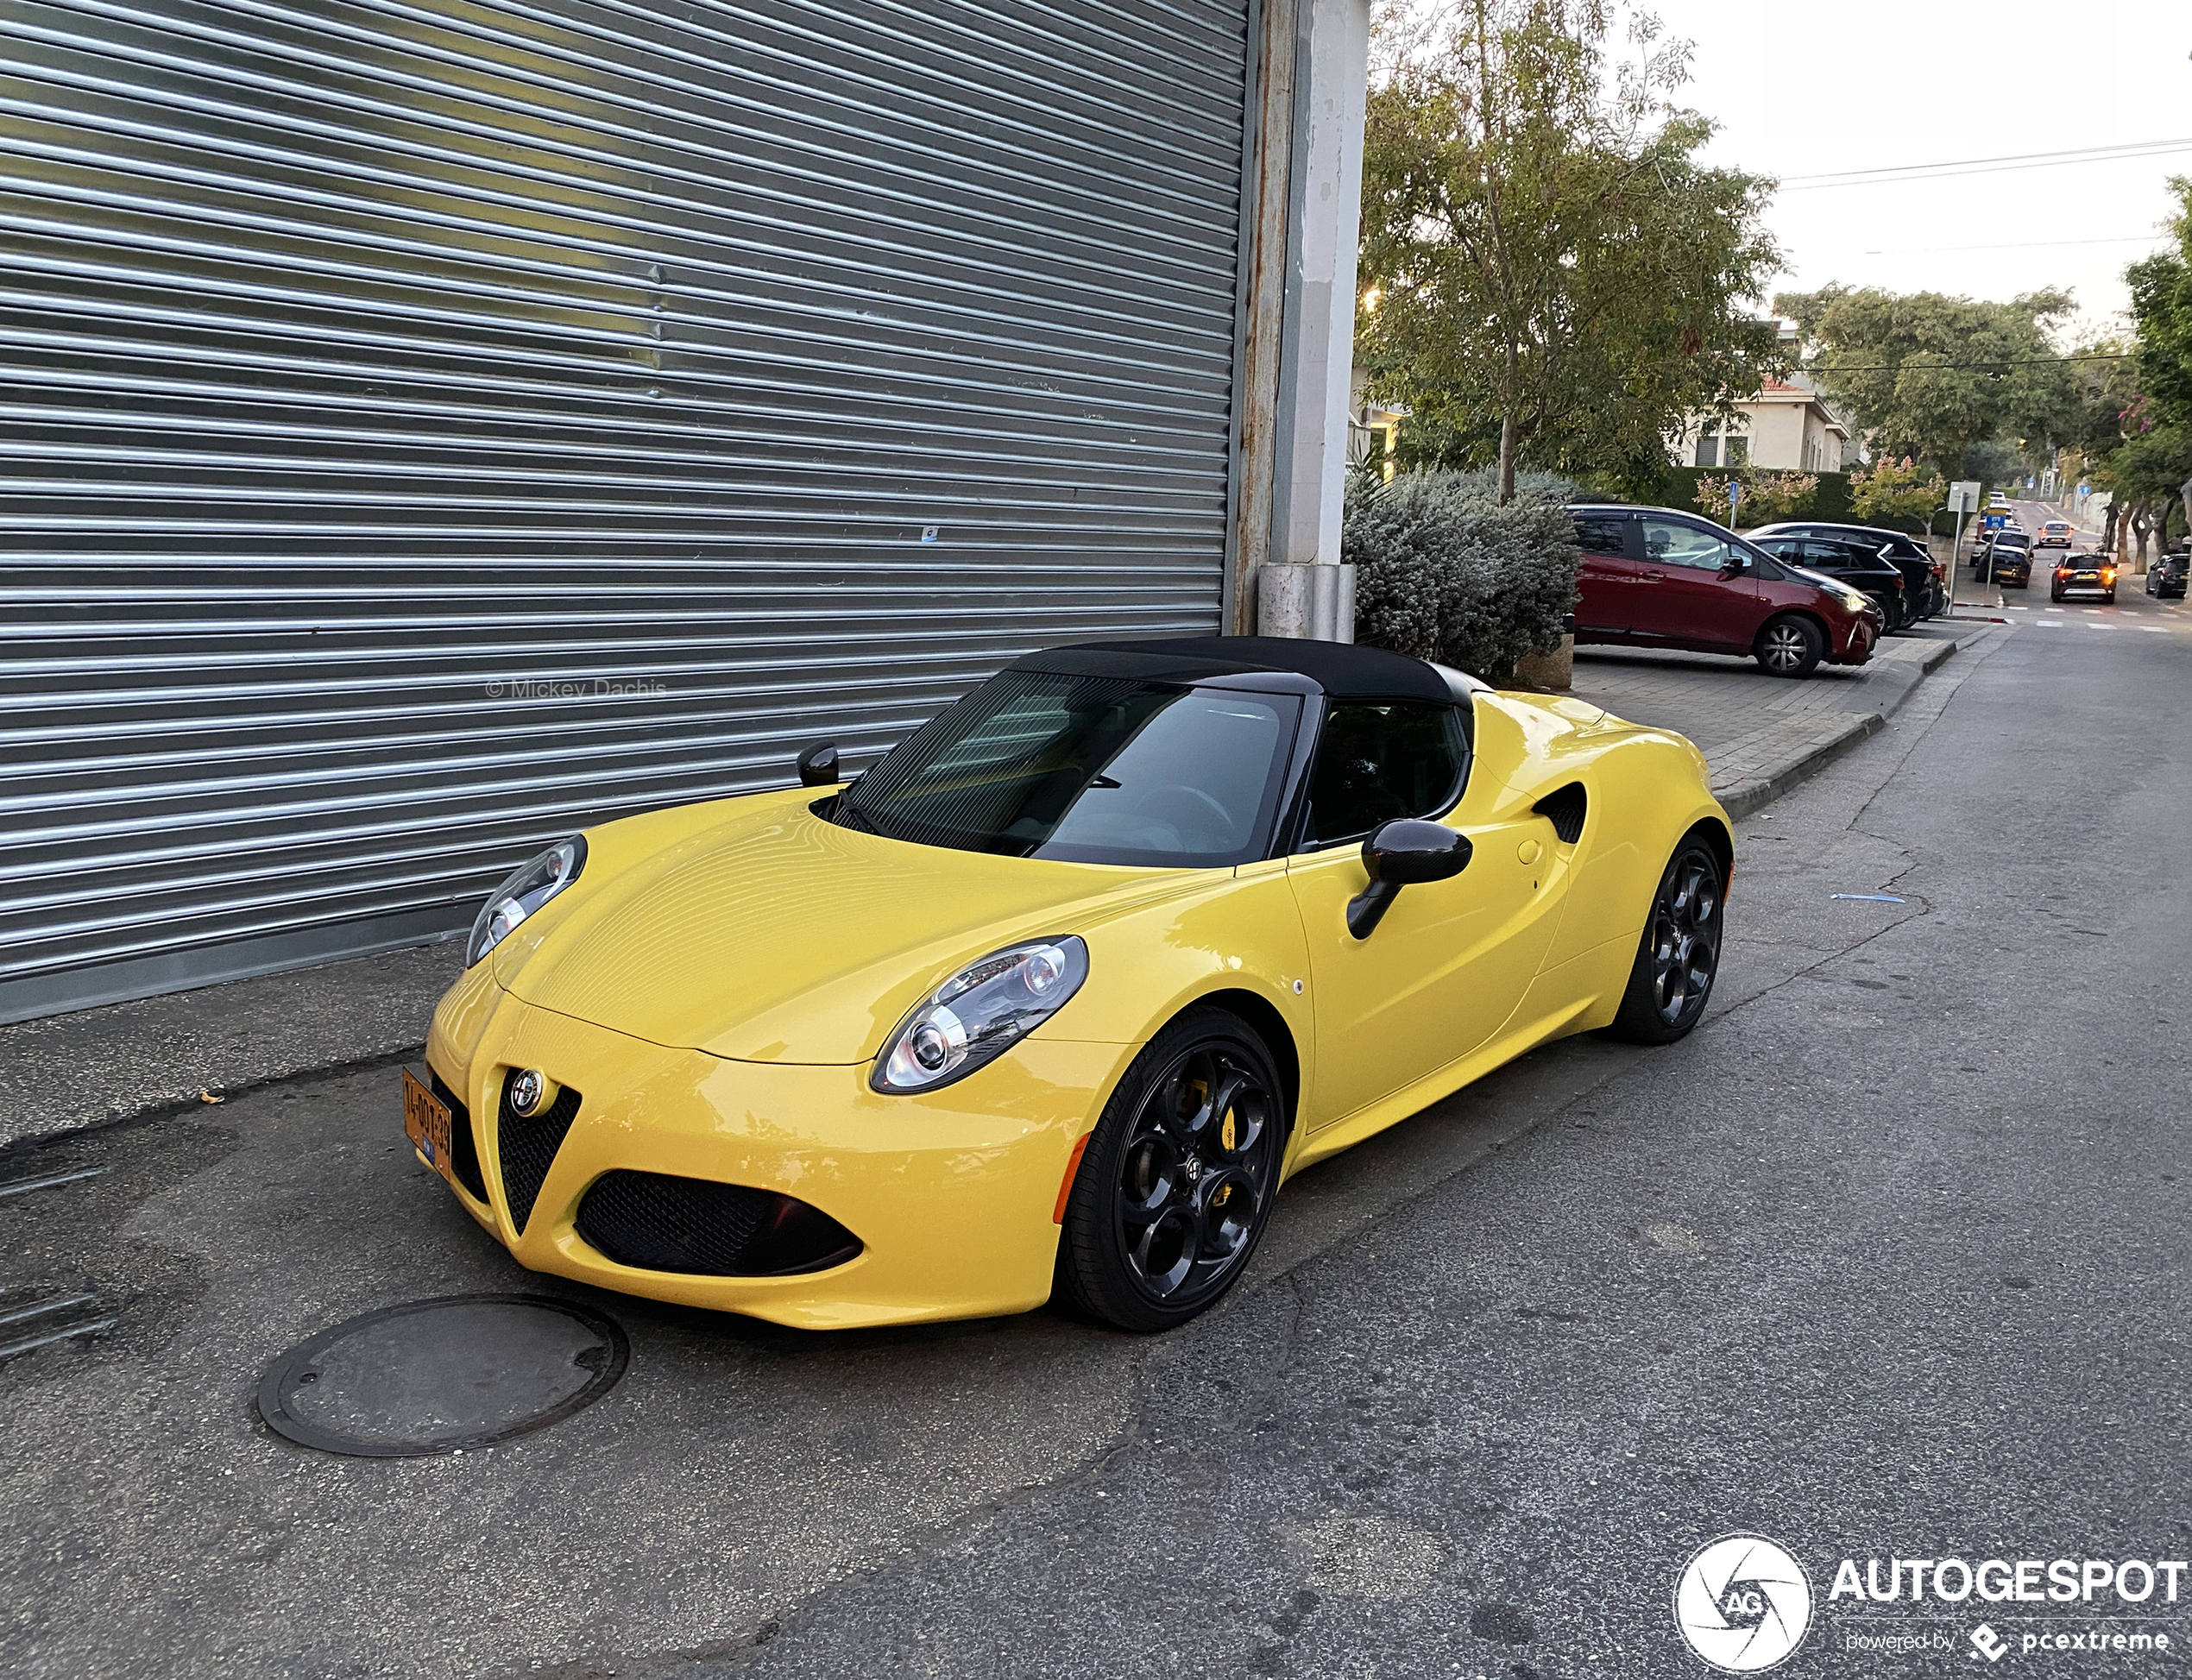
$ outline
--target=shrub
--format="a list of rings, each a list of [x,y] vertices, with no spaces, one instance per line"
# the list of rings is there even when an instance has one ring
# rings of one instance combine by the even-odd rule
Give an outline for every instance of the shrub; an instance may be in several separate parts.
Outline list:
[[[1770,473],[1745,468],[1729,476],[1699,478],[1694,492],[1695,504],[1710,518],[1733,529],[1737,518],[1751,526],[1798,517],[1811,511],[1818,494],[1819,480],[1816,475],[1789,471]],[[1729,487],[1740,483],[1742,493],[1739,505],[1731,506]]]
[[[1573,485],[1547,474],[1519,478],[1515,500],[1501,507],[1490,474],[1433,470],[1402,474],[1383,486],[1358,479],[1351,483],[1343,529],[1343,558],[1356,566],[1356,632],[1358,641],[1452,665],[1492,683],[1509,682],[1515,660],[1530,651],[1558,645],[1574,599],[1578,554],[1573,522],[1562,503]]]
[[[1927,519],[1945,504],[1948,488],[1937,474],[1924,473],[1912,458],[1882,457],[1869,471],[1861,469],[1850,475],[1852,512],[1866,521]]]

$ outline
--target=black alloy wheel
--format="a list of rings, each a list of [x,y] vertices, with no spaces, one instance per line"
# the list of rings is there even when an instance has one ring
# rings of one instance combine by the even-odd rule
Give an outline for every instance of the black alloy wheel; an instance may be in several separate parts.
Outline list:
[[[1703,840],[1690,838],[1675,850],[1657,890],[1622,1002],[1608,1035],[1633,1042],[1665,1045],[1687,1035],[1701,1018],[1716,976],[1723,933],[1725,875],[1717,855]]]
[[[1761,629],[1754,654],[1761,666],[1771,675],[1793,678],[1805,676],[1816,667],[1824,652],[1824,635],[1810,620],[1791,614],[1772,619]]]
[[[1186,1322],[1219,1299],[1241,1274],[1265,1227],[1276,1191],[1287,1127],[1282,1087],[1269,1050],[1238,1016],[1217,1008],[1189,1010],[1154,1037],[1121,1079],[1088,1142],[1068,1202],[1057,1263],[1057,1292],[1068,1302],[1119,1329],[1154,1332]]]

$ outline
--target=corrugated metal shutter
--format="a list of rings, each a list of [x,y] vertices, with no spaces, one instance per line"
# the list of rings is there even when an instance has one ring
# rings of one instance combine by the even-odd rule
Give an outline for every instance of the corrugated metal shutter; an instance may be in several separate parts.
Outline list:
[[[857,763],[1024,649],[1097,634],[1215,629],[1224,576],[1244,135],[1247,0],[680,0],[670,7],[602,0],[25,0],[0,17],[9,191],[0,282],[11,361],[0,660],[0,1020],[457,927],[496,876],[543,839],[608,815],[784,781],[798,746],[835,737]]]

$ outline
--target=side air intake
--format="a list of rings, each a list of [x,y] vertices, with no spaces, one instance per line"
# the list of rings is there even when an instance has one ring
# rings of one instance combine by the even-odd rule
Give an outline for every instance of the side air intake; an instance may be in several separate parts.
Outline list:
[[[1580,839],[1588,810],[1586,790],[1580,783],[1572,783],[1538,802],[1533,810],[1551,821],[1559,841],[1565,845],[1573,845]]]

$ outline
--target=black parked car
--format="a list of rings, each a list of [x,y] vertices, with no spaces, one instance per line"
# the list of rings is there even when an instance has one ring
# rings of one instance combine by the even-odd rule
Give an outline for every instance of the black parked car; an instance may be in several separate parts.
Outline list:
[[[2180,551],[2160,557],[2151,564],[2146,575],[2145,591],[2150,596],[2183,599],[2187,594],[2188,571],[2192,571],[2192,551]]]
[[[1753,533],[1751,540],[1777,558],[1848,585],[1867,597],[1881,613],[1886,630],[1892,633],[1914,622],[1917,617],[1901,568],[1864,543],[1835,539]]]
[[[1916,604],[1918,618],[1931,618],[1948,607],[1948,591],[1942,569],[1937,567],[1923,541],[1905,533],[1880,528],[1814,521],[1787,521],[1767,525],[1750,533],[1754,540],[1762,541],[1770,537],[1815,538],[1866,544],[1901,569],[1910,600]]]
[[[2021,588],[2028,586],[2031,571],[2031,543],[2029,535],[2020,530],[2004,530],[1993,533],[1990,540],[1984,544],[1975,557],[1974,569],[1998,582]]]

